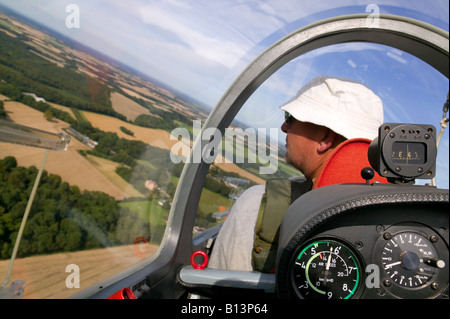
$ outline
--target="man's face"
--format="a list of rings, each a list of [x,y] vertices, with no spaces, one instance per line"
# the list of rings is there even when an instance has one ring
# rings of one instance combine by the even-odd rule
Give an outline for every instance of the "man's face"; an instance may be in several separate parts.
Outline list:
[[[303,173],[306,177],[310,177],[311,175],[317,167],[319,155],[317,151],[317,147],[324,135],[326,128],[307,122],[302,122],[291,117],[281,125],[282,131],[286,133],[286,151],[285,158],[286,162],[292,165]]]

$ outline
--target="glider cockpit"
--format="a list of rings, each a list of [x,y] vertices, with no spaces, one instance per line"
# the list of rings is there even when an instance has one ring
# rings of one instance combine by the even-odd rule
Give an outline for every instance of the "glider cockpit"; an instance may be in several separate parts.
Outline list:
[[[192,239],[193,222],[209,164],[204,162],[187,161],[175,197],[165,245],[160,255],[148,266],[96,293],[91,297],[104,298],[123,287],[139,290],[141,285],[145,286],[145,296],[152,298],[177,298],[189,296],[203,296],[210,297],[242,295],[293,298],[448,298],[448,190],[441,190],[431,186],[413,186],[406,182],[433,174],[436,151],[436,130],[431,127],[392,123],[380,128],[379,140],[371,146],[371,164],[378,173],[394,181],[391,185],[372,183],[369,178],[359,184],[327,186],[310,192],[298,199],[288,210],[281,227],[276,274],[264,274],[256,272],[238,272],[210,269],[197,270],[191,264],[191,254],[199,250],[207,252],[219,226]],[[359,42],[371,42],[386,45],[405,51],[427,62],[448,78],[448,33],[417,21],[396,16],[380,15],[379,26],[367,25],[366,15],[352,15],[321,21],[300,29],[276,43],[250,64],[227,91],[209,117],[203,129],[215,128],[223,132],[252,93],[272,74],[290,60],[315,49],[340,43]],[[420,158],[414,163],[407,163],[405,159],[392,159],[391,153],[405,147],[420,151]],[[192,152],[211,153],[210,140],[197,139]],[[337,273],[324,278],[313,266],[328,270],[330,261],[335,263]],[[325,263],[318,263],[318,252],[329,256]],[[184,246],[187,242],[193,243],[189,250]],[[333,283],[322,289],[326,280]]]

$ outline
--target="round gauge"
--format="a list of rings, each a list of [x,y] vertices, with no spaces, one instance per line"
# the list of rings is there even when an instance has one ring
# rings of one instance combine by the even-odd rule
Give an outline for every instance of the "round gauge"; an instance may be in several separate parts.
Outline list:
[[[398,285],[409,288],[415,288],[423,286],[430,282],[432,278],[436,276],[438,269],[445,268],[445,262],[440,260],[434,245],[426,238],[418,233],[410,232],[403,232],[397,234],[385,243],[381,256],[383,268],[390,280]]]
[[[354,253],[345,245],[335,240],[327,240],[317,240],[299,248],[297,251],[292,269],[293,274],[292,281],[295,291],[300,298],[317,299],[323,298],[328,299],[345,299],[352,298],[359,286],[361,275],[358,261]]]

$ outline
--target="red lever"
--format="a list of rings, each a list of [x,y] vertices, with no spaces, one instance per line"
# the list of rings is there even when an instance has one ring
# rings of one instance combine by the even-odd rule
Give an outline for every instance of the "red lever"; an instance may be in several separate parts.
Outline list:
[[[209,261],[209,257],[208,256],[204,251],[198,250],[199,251],[195,251],[191,256],[190,261],[194,269],[197,269],[202,270],[205,268]],[[204,262],[201,264],[199,264],[195,262],[195,257],[198,255],[202,255],[204,259]]]
[[[110,299],[136,299],[135,295],[134,294],[129,288],[123,288],[115,293],[109,297],[107,298]]]

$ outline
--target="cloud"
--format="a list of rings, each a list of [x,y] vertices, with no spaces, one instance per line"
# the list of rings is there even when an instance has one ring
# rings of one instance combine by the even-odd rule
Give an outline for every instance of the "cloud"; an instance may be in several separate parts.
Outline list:
[[[170,12],[165,7],[166,3],[161,5],[159,3],[148,5],[141,8],[141,16],[144,23],[153,25],[171,32],[175,35],[198,55],[206,59],[223,65],[231,69],[246,52],[246,49],[236,42],[226,39],[226,37],[220,37],[220,32],[210,36],[211,31],[206,28],[202,29],[203,22],[196,20],[192,20],[187,17],[184,10]]]
[[[392,50],[387,52],[386,55],[392,59],[404,65],[407,65],[408,63],[408,61],[402,57],[403,53],[403,52],[399,50],[394,49]]]

